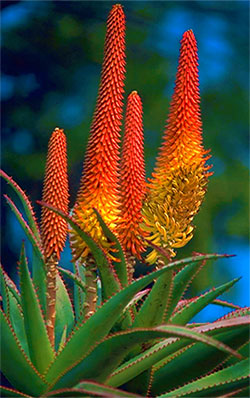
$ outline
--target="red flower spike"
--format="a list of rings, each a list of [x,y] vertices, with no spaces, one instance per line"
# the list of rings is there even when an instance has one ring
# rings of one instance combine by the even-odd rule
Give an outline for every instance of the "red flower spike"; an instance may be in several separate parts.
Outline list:
[[[125,72],[125,18],[122,6],[116,3],[112,8],[108,17],[104,51],[104,58],[102,68],[101,79],[96,108],[91,128],[80,186],[74,210],[75,217],[81,226],[86,232],[90,233],[93,238],[105,246],[106,241],[102,233],[98,222],[95,215],[92,210],[93,207],[97,208],[107,224],[112,228],[118,213],[118,188],[119,176],[118,171],[120,135],[122,114]],[[74,260],[81,256],[84,258],[89,253],[89,249],[81,239],[71,230],[71,244]]]
[[[143,199],[145,198],[146,189],[145,174],[145,166],[143,148],[143,122],[142,118],[143,114],[141,98],[135,90],[128,97],[125,121],[125,131],[122,150],[120,186],[121,206],[121,213],[118,222],[117,232],[121,242],[126,251],[136,256],[140,259],[140,254],[144,249],[144,244],[140,237],[146,237],[147,233],[142,230],[140,226],[142,219],[141,211]]]
[[[66,137],[62,129],[56,128],[52,134],[49,141],[44,183],[42,199],[43,201],[52,205],[68,214],[69,195],[68,188],[67,163],[66,142]],[[68,230],[66,221],[47,208],[43,207],[42,209],[41,224],[41,234],[45,257],[48,258],[54,253],[59,261],[60,258],[60,253],[64,246]]]

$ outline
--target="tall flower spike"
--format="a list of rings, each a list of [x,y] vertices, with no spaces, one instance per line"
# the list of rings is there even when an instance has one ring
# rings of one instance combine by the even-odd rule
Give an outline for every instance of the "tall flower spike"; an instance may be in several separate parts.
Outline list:
[[[144,243],[140,238],[147,236],[146,232],[142,230],[141,226],[142,218],[141,210],[146,191],[144,154],[143,151],[143,139],[142,102],[137,92],[133,91],[128,98],[125,121],[125,131],[122,150],[120,186],[121,204],[121,212],[118,223],[117,232],[124,249],[131,255],[141,258],[140,254],[144,249]]]
[[[52,134],[49,141],[45,175],[42,199],[43,201],[52,205],[68,214],[69,193],[68,190],[67,162],[66,143],[66,139],[63,129],[56,128]],[[60,255],[66,240],[68,230],[66,221],[47,208],[43,207],[42,209],[41,224],[41,235],[45,257],[48,258],[54,253],[59,261]]]
[[[150,233],[152,242],[168,249],[171,255],[176,255],[172,249],[184,246],[193,236],[193,227],[191,223],[200,206],[205,194],[208,177],[212,173],[208,171],[210,167],[205,165],[206,161],[210,156],[206,156],[209,151],[205,151],[202,144],[202,124],[200,114],[200,102],[198,72],[197,42],[191,29],[184,33],[181,43],[179,62],[174,92],[170,106],[170,111],[166,129],[163,139],[163,144],[160,150],[153,176],[149,185],[149,192],[143,212],[144,216],[144,229]],[[151,264],[156,260],[157,254],[154,249],[149,255],[147,259]]]
[[[108,243],[103,234],[92,208],[96,207],[111,229],[115,226],[115,221],[119,212],[118,207],[118,188],[119,176],[118,172],[120,136],[122,113],[125,72],[125,18],[121,4],[117,4],[112,7],[108,17],[104,51],[104,58],[102,68],[101,79],[97,102],[90,133],[80,186],[74,210],[74,215],[80,226],[96,240],[100,244],[104,247],[108,247]],[[74,261],[80,257],[83,259],[89,254],[89,250],[85,243],[71,230],[71,245]]]
[[[55,309],[56,299],[56,283],[57,265],[60,258],[60,254],[64,246],[68,230],[66,221],[47,208],[43,207],[41,221],[41,235],[46,262],[47,270],[47,300],[46,321],[49,338],[52,346],[54,346]],[[66,138],[62,129],[56,128],[53,133],[49,141],[45,175],[42,199],[43,201],[52,205],[68,214],[69,195],[68,190],[67,161],[66,142]]]

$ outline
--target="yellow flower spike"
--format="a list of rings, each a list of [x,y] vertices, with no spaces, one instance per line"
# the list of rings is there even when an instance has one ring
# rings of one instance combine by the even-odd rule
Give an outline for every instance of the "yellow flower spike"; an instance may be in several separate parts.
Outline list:
[[[149,186],[148,194],[143,209],[144,230],[151,232],[150,240],[168,250],[173,257],[175,254],[172,248],[181,248],[192,239],[194,227],[190,224],[198,211],[205,195],[208,177],[212,173],[208,171],[210,167],[204,164],[209,157],[202,145],[202,124],[200,116],[200,101],[198,75],[198,61],[196,41],[193,32],[190,30],[184,33],[181,43],[179,62],[174,93],[171,101],[169,117],[161,148]],[[159,255],[154,249],[146,258],[149,263],[155,262]]]

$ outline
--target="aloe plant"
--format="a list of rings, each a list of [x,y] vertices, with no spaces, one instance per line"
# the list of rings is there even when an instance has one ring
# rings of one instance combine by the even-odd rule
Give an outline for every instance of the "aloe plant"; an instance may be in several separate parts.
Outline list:
[[[17,287],[1,266],[0,274],[1,290],[2,372],[12,387],[0,386],[3,397],[52,397],[75,396],[126,397],[247,396],[249,392],[249,336],[250,308],[243,308],[220,299],[220,295],[229,290],[239,279],[228,281],[196,297],[185,299],[185,293],[196,275],[210,261],[230,256],[225,254],[195,254],[188,258],[173,261],[174,249],[183,246],[192,236],[191,222],[201,203],[210,173],[205,165],[206,157],[201,142],[201,123],[199,117],[196,43],[191,31],[184,33],[175,94],[173,98],[169,124],[153,178],[147,186],[145,180],[143,150],[142,105],[138,93],[134,90],[128,100],[121,163],[119,159],[118,147],[123,94],[124,68],[124,42],[125,22],[122,6],[114,5],[108,19],[105,52],[101,84],[79,191],[74,209],[68,215],[68,201],[66,139],[63,130],[56,128],[50,138],[42,201],[37,201],[42,207],[41,230],[38,224],[30,200],[18,184],[2,170],[1,175],[21,200],[22,212],[12,199],[5,195],[7,203],[16,216],[33,250],[32,259],[26,257],[25,241],[21,246],[18,266],[19,282]],[[193,317],[210,304],[227,306],[233,311],[216,322],[199,324],[192,322]],[[74,270],[64,269],[58,265],[67,234],[69,227]],[[152,271],[138,279],[134,277],[135,258],[153,264]],[[194,120],[191,142],[187,132],[190,114]],[[193,84],[183,87],[180,77],[189,74],[187,81]],[[193,89],[197,102],[194,109],[190,97]],[[173,113],[179,114],[178,135]],[[183,152],[182,142],[188,142],[188,150]],[[186,98],[184,105],[179,103],[180,98]],[[179,143],[182,149],[175,149]]]

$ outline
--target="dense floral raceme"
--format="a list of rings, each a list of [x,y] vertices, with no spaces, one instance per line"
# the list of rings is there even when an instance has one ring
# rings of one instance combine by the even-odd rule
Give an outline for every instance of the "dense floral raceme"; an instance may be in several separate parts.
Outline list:
[[[56,128],[52,134],[49,141],[44,183],[43,190],[42,201],[52,205],[58,209],[68,213],[69,195],[68,187],[66,141],[66,137],[62,129]],[[41,226],[41,234],[44,252],[45,255],[48,259],[53,253],[59,260],[60,254],[64,246],[68,230],[66,221],[47,208],[43,207],[42,209]]]
[[[202,125],[200,113],[200,102],[198,72],[198,60],[196,39],[191,29],[184,33],[181,43],[179,62],[174,92],[170,106],[170,111],[163,142],[149,186],[149,191],[143,211],[144,217],[144,229],[151,234],[150,238],[152,242],[169,250],[170,254],[174,255],[173,249],[184,246],[193,236],[193,227],[191,223],[201,204],[206,191],[207,179],[210,174],[209,167],[204,164],[209,157],[202,144]],[[154,250],[148,255],[147,260],[151,263],[155,261],[158,253]]]
[[[142,221],[142,213],[141,215],[142,204],[145,197],[146,189],[145,175],[144,150],[143,124],[142,117],[142,103],[140,97],[136,91],[133,91],[128,98],[125,120],[125,131],[122,150],[120,186],[121,204],[121,213],[118,222],[117,232],[124,248],[128,253],[141,258],[140,253],[144,250],[145,242],[141,241],[141,237],[146,237],[147,233],[143,231],[140,225]]]
[[[119,212],[118,208],[119,158],[119,148],[123,101],[125,70],[125,18],[122,6],[117,4],[112,7],[107,22],[107,29],[105,41],[104,56],[99,92],[95,111],[90,133],[80,186],[74,210],[74,215],[80,226],[104,247],[108,246],[107,241],[102,232],[92,208],[96,208],[100,213],[105,221],[111,229],[115,226],[114,222]],[[71,246],[74,260],[80,257],[84,258],[89,254],[89,250],[85,243],[72,231],[71,236]]]

